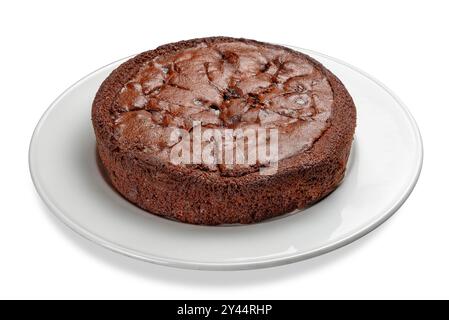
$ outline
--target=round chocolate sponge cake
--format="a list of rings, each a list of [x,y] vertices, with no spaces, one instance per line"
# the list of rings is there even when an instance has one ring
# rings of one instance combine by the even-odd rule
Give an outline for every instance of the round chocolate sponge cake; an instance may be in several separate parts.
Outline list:
[[[318,62],[306,55],[285,47],[251,40],[222,37],[211,37],[168,44],[140,54],[119,66],[102,84],[93,102],[92,115],[99,155],[113,186],[128,200],[151,213],[189,223],[211,225],[256,222],[311,205],[333,191],[343,179],[356,125],[356,111],[352,98],[339,79]]]

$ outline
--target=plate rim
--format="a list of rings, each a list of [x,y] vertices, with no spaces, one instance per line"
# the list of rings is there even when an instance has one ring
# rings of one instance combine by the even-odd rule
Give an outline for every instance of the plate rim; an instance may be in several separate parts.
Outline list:
[[[419,179],[423,165],[424,151],[422,137],[417,122],[403,101],[390,89],[377,79],[366,72],[340,59],[312,50],[289,45],[283,45],[299,51],[328,59],[343,65],[357,72],[372,81],[388,93],[397,103],[404,113],[412,127],[417,143],[418,156],[414,175],[401,195],[394,204],[379,217],[363,228],[339,240],[308,251],[275,258],[260,258],[242,261],[220,262],[202,262],[151,255],[134,250],[113,242],[85,229],[66,216],[50,199],[36,177],[37,170],[34,166],[32,159],[34,142],[37,138],[40,130],[48,116],[57,105],[59,101],[74,88],[96,74],[103,69],[135,56],[132,55],[107,64],[86,75],[71,85],[65,90],[53,101],[40,118],[33,132],[28,149],[28,164],[32,181],[39,196],[52,213],[70,229],[84,238],[114,252],[136,259],[161,265],[185,269],[202,270],[242,270],[266,268],[297,262],[319,256],[343,247],[361,238],[377,228],[391,217],[403,204],[411,194]]]

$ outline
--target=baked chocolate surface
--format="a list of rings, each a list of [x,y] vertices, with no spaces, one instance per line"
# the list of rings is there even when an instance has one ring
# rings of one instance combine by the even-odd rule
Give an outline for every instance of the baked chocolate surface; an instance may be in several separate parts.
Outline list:
[[[335,189],[343,178],[355,128],[356,116],[354,103],[342,83],[322,65],[306,55],[280,46],[244,39],[213,37],[168,44],[141,54],[121,65],[102,84],[93,103],[92,118],[100,157],[115,188],[131,202],[152,213],[196,224],[251,223],[282,214],[297,208],[303,208],[317,201]],[[271,175],[261,175],[258,170],[266,164],[260,162],[243,165],[229,165],[216,162],[209,164],[171,164],[170,152],[177,142],[170,139],[172,130],[183,129],[190,133],[198,121],[204,127],[218,130],[255,128],[275,129],[279,132],[278,149],[278,171]]]

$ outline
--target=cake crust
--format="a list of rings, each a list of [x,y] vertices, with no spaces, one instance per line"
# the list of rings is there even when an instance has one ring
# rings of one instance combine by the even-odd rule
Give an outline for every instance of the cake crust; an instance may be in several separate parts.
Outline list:
[[[115,188],[131,202],[152,213],[190,223],[210,225],[240,223],[252,223],[283,214],[298,208],[304,208],[321,199],[334,190],[343,179],[356,124],[356,111],[352,98],[340,80],[318,62],[306,55],[284,47],[246,39],[237,39],[225,37],[211,37],[168,44],[143,53],[129,60],[113,71],[101,86],[93,102],[92,117],[100,158]],[[130,139],[123,141],[122,136],[116,132],[122,114],[135,110],[124,110],[120,97],[128,83],[138,76],[143,66],[159,57],[165,57],[200,46],[212,47],[230,43],[240,43],[284,52],[306,61],[326,79],[332,94],[332,105],[324,121],[325,125],[307,148],[281,159],[276,173],[271,175],[262,175],[256,170],[211,170],[196,166],[185,166],[175,165],[160,157],[157,151],[148,153],[136,144],[130,143]],[[222,124],[226,122],[226,118],[221,118]]]

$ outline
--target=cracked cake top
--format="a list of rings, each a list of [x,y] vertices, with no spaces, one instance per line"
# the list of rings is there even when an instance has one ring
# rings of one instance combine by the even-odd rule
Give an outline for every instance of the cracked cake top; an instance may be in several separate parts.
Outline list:
[[[282,160],[309,149],[328,127],[333,103],[333,91],[324,73],[304,55],[281,47],[240,41],[236,39],[222,42],[198,43],[191,47],[159,55],[143,63],[135,74],[122,88],[117,96],[111,113],[114,123],[114,136],[121,148],[126,149],[137,147],[144,152],[162,160],[168,160],[170,150],[177,143],[169,140],[171,130],[179,128],[191,132],[193,126],[200,122],[203,128],[225,129],[274,128],[278,129],[278,159]],[[225,171],[230,169],[212,165],[207,170]]]

